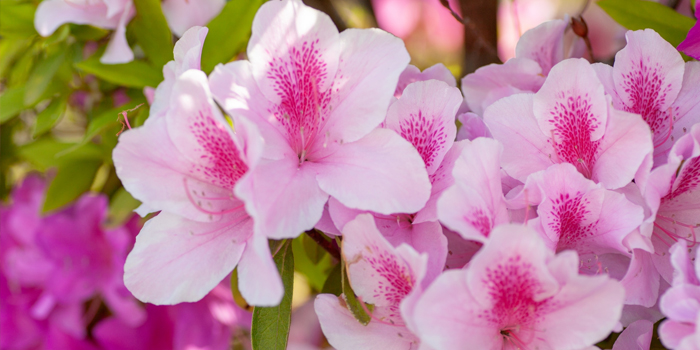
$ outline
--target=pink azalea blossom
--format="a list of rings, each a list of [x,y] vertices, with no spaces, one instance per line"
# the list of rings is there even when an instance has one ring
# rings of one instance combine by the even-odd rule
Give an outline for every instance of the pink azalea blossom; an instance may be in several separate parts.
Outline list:
[[[670,250],[674,271],[673,285],[660,299],[661,310],[667,318],[659,327],[658,331],[662,342],[666,347],[679,350],[696,350],[700,341],[700,331],[697,326],[700,322],[700,273],[699,260],[696,255],[694,260],[685,242],[677,242]]]
[[[452,172],[454,184],[446,189],[438,201],[438,217],[444,225],[460,234],[463,238],[484,243],[487,239],[494,226],[510,222],[509,215],[503,193],[501,184],[500,161],[502,148],[498,141],[485,138],[479,138],[471,142],[466,141],[459,157],[455,162]]]
[[[627,32],[627,46],[618,52],[613,67],[603,64],[593,65],[607,93],[611,96],[616,109],[638,114],[648,123],[652,131],[655,150],[654,165],[664,164],[667,155],[674,142],[687,133],[691,126],[700,121],[700,100],[696,99],[700,91],[700,62],[684,62],[677,50],[651,29],[644,30]]]
[[[698,21],[689,32],[685,40],[678,45],[678,50],[696,59],[700,60],[700,21]],[[700,13],[700,2],[696,2],[695,12],[696,16],[700,16],[698,13]]]
[[[342,228],[343,236],[342,252],[347,264],[348,277],[354,291],[361,300],[374,305],[374,309],[370,312],[372,317],[370,323],[365,326],[356,321],[342,299],[332,295],[322,294],[316,298],[315,307],[324,333],[332,346],[339,350],[348,349],[406,349],[415,347],[418,343],[417,337],[411,331],[415,329],[412,316],[414,305],[421,292],[436,276],[439,272],[427,275],[427,254],[421,255],[408,245],[403,244],[395,248],[386,240],[375,226],[373,217],[368,214],[362,214]]]
[[[522,182],[531,174],[558,163],[570,163],[587,178],[610,189],[619,188],[629,184],[653,151],[650,128],[639,116],[613,109],[605,95],[603,86],[588,62],[582,59],[567,59],[554,66],[542,88],[536,94],[519,94],[503,98],[487,108],[484,114],[484,119],[493,136],[505,146],[501,166],[512,177]]]
[[[115,30],[100,61],[106,64],[126,63],[133,60],[134,56],[126,39],[126,24],[136,15],[132,0],[118,0],[114,1],[100,0],[47,0],[41,2],[37,9],[34,20],[35,27],[38,33],[43,36],[49,36],[60,26],[66,23],[87,24],[102,28]]]
[[[447,243],[438,220],[437,211],[437,201],[443,190],[453,182],[450,172],[462,145],[454,143],[456,128],[454,116],[462,100],[459,90],[437,80],[414,82],[405,87],[403,95],[390,106],[383,127],[393,130],[410,142],[420,153],[431,181],[431,196],[424,208],[416,213],[402,213],[386,215],[372,213],[382,234],[395,246],[406,242],[420,252],[429,254],[429,270],[439,271],[443,270]],[[332,198],[329,202],[329,213],[336,227],[341,228],[363,211],[348,208]]]
[[[476,114],[471,112],[466,112],[468,113],[463,113],[457,116],[457,120],[463,125],[459,129],[456,138],[458,141],[465,140],[473,140],[479,137],[483,137],[492,138],[491,134],[483,120],[480,116]]]
[[[236,116],[232,117],[235,133],[212,99],[205,74],[198,70],[189,70],[177,77],[172,89],[168,109],[163,117],[151,119],[142,127],[123,132],[113,154],[117,173],[126,189],[152,211],[161,210],[160,214],[148,222],[137,237],[136,244],[125,263],[125,284],[134,295],[141,300],[158,304],[170,304],[201,299],[238,265],[239,269],[240,291],[251,305],[276,305],[283,295],[283,287],[264,236],[253,234],[253,222],[244,209],[243,202],[232,193],[256,164],[262,151],[263,142],[254,125]]]
[[[654,246],[654,253],[651,258],[656,269],[666,282],[672,283],[672,269],[668,254],[669,249],[676,241],[687,241],[694,251],[697,247],[697,229],[700,223],[700,124],[696,124],[689,130],[687,134],[679,139],[670,150],[666,164],[654,169],[651,173],[645,193],[645,197],[652,211],[650,216],[647,220],[654,223],[648,228],[653,232],[645,232],[650,236]]]
[[[551,20],[525,32],[517,43],[515,58],[510,59],[503,64],[493,64],[482,67],[462,78],[462,89],[467,103],[472,112],[478,115],[483,115],[486,108],[501,98],[524,92],[537,92],[544,82],[552,67],[564,59],[571,57],[580,57],[564,47],[564,36],[569,24],[563,20]]]
[[[619,283],[604,275],[584,276],[578,274],[579,261],[575,252],[565,251],[555,256],[533,230],[524,226],[502,225],[492,230],[489,240],[464,270],[449,270],[439,276],[425,292],[415,306],[414,320],[420,341],[435,350],[462,349],[466,343],[476,349],[554,349],[561,350],[586,348],[605,338],[613,329],[620,318],[625,291]]]
[[[608,190],[581,175],[573,165],[566,163],[550,166],[547,170],[533,174],[528,179],[523,189],[527,194],[530,205],[536,205],[538,217],[529,221],[529,225],[537,230],[547,247],[557,252],[569,249],[577,251],[581,259],[580,272],[590,274],[607,273],[620,280],[627,270],[631,249],[626,241],[628,235],[640,225],[645,217],[643,208],[631,202],[622,194]]]
[[[232,115],[243,115],[256,124],[266,142],[261,161],[234,191],[244,201],[248,212],[254,219],[254,232],[275,239],[294,237],[311,228],[321,219],[325,203],[331,196],[347,207],[387,214],[419,211],[430,197],[430,183],[421,157],[411,144],[391,130],[378,128],[384,118],[401,73],[410,59],[400,39],[377,29],[349,29],[340,34],[328,16],[304,5],[298,0],[265,3],[256,15],[248,48],[248,61],[244,60],[217,67],[210,77],[212,91],[218,102]]]

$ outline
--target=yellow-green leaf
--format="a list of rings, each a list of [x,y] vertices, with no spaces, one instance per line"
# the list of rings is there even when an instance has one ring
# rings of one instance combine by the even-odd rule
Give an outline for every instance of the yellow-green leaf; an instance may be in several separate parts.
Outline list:
[[[616,21],[623,26],[631,30],[638,30],[647,28],[651,28],[657,32],[666,40],[674,46],[680,44],[685,38],[695,22],[693,19],[682,15],[670,8],[666,6],[656,2],[641,0],[601,0],[596,3]]]

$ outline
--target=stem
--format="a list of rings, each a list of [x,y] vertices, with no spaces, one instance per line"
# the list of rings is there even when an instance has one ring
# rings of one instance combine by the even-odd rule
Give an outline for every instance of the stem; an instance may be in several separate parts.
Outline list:
[[[305,232],[309,237],[313,239],[316,243],[324,249],[333,257],[339,260],[341,260],[340,250],[338,246],[335,241],[329,241],[324,238],[321,234],[314,229],[312,229]]]

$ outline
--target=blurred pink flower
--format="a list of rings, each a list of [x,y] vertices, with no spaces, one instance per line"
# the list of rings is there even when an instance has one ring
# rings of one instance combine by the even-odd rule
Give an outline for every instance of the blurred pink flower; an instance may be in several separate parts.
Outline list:
[[[678,50],[683,52],[688,55],[696,59],[700,60],[700,21],[697,21],[695,25],[689,32],[685,40],[678,46]],[[698,17],[700,16],[700,2],[696,2],[695,12],[695,16]]]

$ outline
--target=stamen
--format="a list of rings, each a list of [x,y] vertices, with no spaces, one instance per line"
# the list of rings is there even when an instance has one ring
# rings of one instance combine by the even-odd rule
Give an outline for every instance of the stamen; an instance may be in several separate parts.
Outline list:
[[[117,121],[119,121],[122,125],[121,130],[115,135],[118,136],[124,131],[125,125],[130,130],[132,129],[128,120],[127,113],[133,111],[137,109],[143,105],[143,103],[142,103],[131,109],[123,111],[118,114],[118,118]],[[124,121],[120,121],[119,115],[123,117]]]

